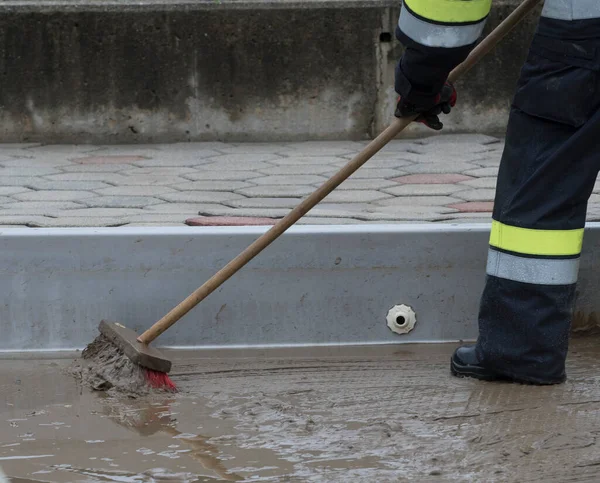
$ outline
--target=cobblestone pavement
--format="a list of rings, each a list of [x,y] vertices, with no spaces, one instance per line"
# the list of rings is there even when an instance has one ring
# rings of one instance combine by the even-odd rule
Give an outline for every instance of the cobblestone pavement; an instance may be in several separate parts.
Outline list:
[[[190,224],[199,225],[268,224],[283,216],[363,148],[367,143],[350,141],[262,144],[191,143],[167,145],[101,146],[40,145],[36,144],[0,145],[0,227],[21,225],[32,227],[123,226],[168,226]],[[426,222],[486,222],[490,220],[498,166],[503,146],[502,140],[484,135],[443,135],[421,139],[392,142],[308,214],[303,224],[405,223]],[[590,199],[589,220],[600,215],[600,184]]]

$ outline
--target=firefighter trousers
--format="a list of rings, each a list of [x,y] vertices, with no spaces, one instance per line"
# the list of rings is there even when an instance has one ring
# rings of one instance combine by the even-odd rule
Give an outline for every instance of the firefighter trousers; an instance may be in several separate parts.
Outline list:
[[[505,149],[502,156],[496,190],[485,287],[481,299],[476,354],[483,365],[504,376],[535,383],[556,383],[564,380],[566,359],[588,200],[592,192],[600,165],[600,29],[596,29],[599,38],[575,38],[562,30],[561,23],[542,19],[521,72],[508,123]]]

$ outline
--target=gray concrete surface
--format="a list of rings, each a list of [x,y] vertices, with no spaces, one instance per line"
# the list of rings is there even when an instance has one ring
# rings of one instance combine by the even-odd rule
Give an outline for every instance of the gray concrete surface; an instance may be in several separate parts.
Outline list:
[[[311,483],[351,482],[536,482],[597,481],[599,421],[598,417],[599,381],[598,339],[573,340],[567,366],[569,380],[561,386],[539,387],[480,382],[450,377],[448,363],[454,345],[417,345],[385,348],[305,349],[270,351],[185,352],[171,353],[174,363],[173,377],[181,393],[134,400],[90,393],[61,372],[70,360],[1,360],[0,374],[0,467],[17,483],[114,482],[212,482],[243,481]]]
[[[393,36],[399,10],[398,2],[384,1],[211,1],[179,0],[175,2],[97,0],[93,1],[23,0],[0,2],[0,58],[4,59],[0,95],[0,142],[121,143],[199,141],[278,141],[328,139],[368,139],[388,124],[394,108],[393,69],[402,49]],[[508,108],[537,18],[533,15],[459,85],[461,106],[446,123],[448,131],[503,132]],[[495,1],[486,32],[493,28],[518,4],[518,0]],[[415,126],[412,135],[423,132]]]
[[[337,142],[275,143],[197,143],[105,146],[99,145],[0,145],[0,226],[27,226],[31,227],[181,225],[188,219],[199,215],[207,217],[264,217],[276,219],[282,217],[364,147],[366,142],[341,141]],[[395,141],[380,152],[302,220],[302,224],[335,224],[440,222],[445,223],[490,221],[496,176],[503,145],[502,139],[481,135],[443,135],[413,140]],[[588,213],[590,221],[598,220],[600,213],[600,184],[591,197]]]

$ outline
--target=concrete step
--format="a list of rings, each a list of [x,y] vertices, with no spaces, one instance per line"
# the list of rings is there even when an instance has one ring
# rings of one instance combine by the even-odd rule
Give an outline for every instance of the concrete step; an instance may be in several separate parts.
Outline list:
[[[380,131],[390,120],[394,104],[393,71],[402,49],[393,36],[399,10],[397,1],[332,0],[250,1],[188,0],[164,1],[70,0],[12,0],[0,4],[0,50],[2,85],[0,92],[0,142],[32,142],[119,143],[226,140],[231,141],[270,141],[320,139],[368,139]],[[461,108],[454,111],[447,124],[448,131],[502,131],[518,73],[537,20],[534,14],[459,85]],[[488,25],[488,32],[516,6],[517,0],[496,1]],[[416,127],[411,134],[422,132]]]
[[[485,273],[490,224],[469,225],[374,225],[293,227],[156,341],[159,345],[186,348],[391,344],[468,340],[477,338],[477,314]],[[229,227],[167,228],[141,228],[13,229],[0,232],[0,351],[81,349],[96,336],[100,319],[119,321],[137,332],[145,330],[254,241],[268,227]],[[600,306],[596,283],[599,267],[600,225],[591,223],[587,228],[579,281],[574,329],[597,329]],[[416,326],[407,333],[398,333],[388,326],[390,308],[406,304],[416,312]]]

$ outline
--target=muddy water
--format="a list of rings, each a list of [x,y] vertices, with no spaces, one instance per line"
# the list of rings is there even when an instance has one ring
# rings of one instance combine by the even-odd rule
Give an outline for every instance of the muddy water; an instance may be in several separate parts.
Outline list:
[[[206,482],[247,481],[292,482],[505,481],[600,481],[600,340],[574,340],[569,361],[569,381],[562,386],[542,387],[484,383],[448,376],[448,360],[454,345],[416,345],[395,347],[261,351],[187,352],[176,353],[173,374],[181,393],[132,399],[88,392],[61,371],[71,360],[0,360],[0,466],[13,482]]]

